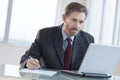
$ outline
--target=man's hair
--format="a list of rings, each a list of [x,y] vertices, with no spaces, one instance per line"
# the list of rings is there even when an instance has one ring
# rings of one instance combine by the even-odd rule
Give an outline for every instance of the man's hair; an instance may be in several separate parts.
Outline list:
[[[87,17],[87,10],[86,6],[83,5],[77,2],[72,2],[66,6],[65,11],[65,16],[69,16],[72,12],[77,12],[75,11],[80,12],[84,12]]]

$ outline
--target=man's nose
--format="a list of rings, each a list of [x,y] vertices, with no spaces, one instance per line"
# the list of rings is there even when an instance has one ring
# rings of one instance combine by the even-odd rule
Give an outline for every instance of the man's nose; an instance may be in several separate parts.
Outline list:
[[[78,22],[76,22],[75,26],[78,27],[80,27],[80,23]]]

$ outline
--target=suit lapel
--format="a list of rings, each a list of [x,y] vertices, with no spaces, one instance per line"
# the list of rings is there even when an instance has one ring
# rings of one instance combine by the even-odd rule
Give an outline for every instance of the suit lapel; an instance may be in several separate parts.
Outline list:
[[[64,51],[62,45],[63,36],[62,38],[61,28],[59,26],[57,31],[57,28],[55,31],[54,37],[55,36],[54,42],[57,53],[58,56],[63,66],[64,64]]]
[[[77,55],[80,54],[81,56],[81,53],[80,53],[82,50],[82,46],[80,45],[83,45],[83,41],[81,35],[79,34],[75,37],[73,47],[73,51],[72,61],[71,66],[72,64],[71,69],[74,65],[75,61]]]

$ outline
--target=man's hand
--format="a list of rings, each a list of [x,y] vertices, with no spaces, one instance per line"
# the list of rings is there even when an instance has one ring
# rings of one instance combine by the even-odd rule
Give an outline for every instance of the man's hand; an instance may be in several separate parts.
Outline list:
[[[27,61],[26,67],[29,69],[33,70],[36,69],[40,68],[40,65],[38,60],[34,58],[30,57]]]

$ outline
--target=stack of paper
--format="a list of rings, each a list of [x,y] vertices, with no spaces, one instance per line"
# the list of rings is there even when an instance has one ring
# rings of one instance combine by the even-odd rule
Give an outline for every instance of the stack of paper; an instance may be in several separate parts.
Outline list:
[[[56,71],[43,70],[31,70],[27,69],[23,69],[18,72],[26,73],[29,73],[41,75],[48,76],[52,76],[56,74],[58,72]]]

